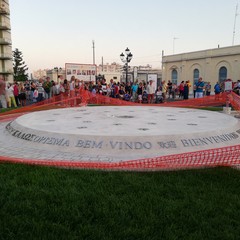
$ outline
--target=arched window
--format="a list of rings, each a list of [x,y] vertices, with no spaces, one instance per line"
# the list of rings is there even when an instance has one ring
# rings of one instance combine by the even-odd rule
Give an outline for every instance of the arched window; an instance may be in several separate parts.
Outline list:
[[[193,74],[193,85],[196,85],[197,81],[198,83],[199,75],[199,70],[198,69],[194,69]]]
[[[227,68],[225,67],[221,67],[219,70],[219,83],[220,83],[227,79]]]
[[[172,73],[171,79],[172,83],[177,85],[178,77],[178,73],[176,69],[174,69],[173,68]]]

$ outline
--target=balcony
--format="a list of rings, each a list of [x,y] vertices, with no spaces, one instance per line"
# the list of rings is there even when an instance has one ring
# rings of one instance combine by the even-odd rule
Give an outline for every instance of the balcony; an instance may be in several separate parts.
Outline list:
[[[9,5],[9,0],[0,0],[1,5],[2,4],[6,4]]]
[[[3,69],[0,69],[0,74],[5,75],[12,75],[13,73],[13,69],[11,70],[12,69],[7,70]]]
[[[0,14],[10,15],[10,10],[6,7],[0,6]]]
[[[10,30],[11,28],[10,23],[5,21],[1,22],[0,23],[0,29],[3,30]]]
[[[0,60],[12,60],[12,58],[13,58],[11,54],[4,53],[0,53]]]
[[[0,38],[0,45],[11,45],[12,44],[11,39],[5,38]]]

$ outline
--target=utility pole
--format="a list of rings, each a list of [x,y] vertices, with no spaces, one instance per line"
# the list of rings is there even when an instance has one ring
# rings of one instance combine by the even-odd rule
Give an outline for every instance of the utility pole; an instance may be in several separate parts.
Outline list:
[[[102,73],[104,68],[103,67],[103,56],[102,59]]]
[[[164,50],[162,50],[161,63],[161,68],[162,74],[161,81],[163,81],[163,60],[164,54]],[[161,86],[161,83],[160,84]]]
[[[93,48],[93,65],[95,65],[95,44],[94,40],[92,40]]]
[[[234,22],[233,34],[232,45],[234,45],[235,35],[236,21],[238,14],[238,4],[237,2],[236,8]]]
[[[173,55],[175,52],[175,40],[180,39],[175,37],[173,39]]]

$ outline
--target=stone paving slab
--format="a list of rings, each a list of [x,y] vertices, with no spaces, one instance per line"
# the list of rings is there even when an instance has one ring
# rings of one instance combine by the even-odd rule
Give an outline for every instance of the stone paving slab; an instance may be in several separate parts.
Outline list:
[[[79,161],[100,162],[116,162],[177,154],[237,145],[240,143],[240,121],[232,116],[222,113],[191,109],[155,107],[92,107],[61,109],[36,112],[24,115],[11,122],[0,123],[0,156],[12,157],[30,159],[43,159],[55,161],[62,161],[69,160],[79,162]]]

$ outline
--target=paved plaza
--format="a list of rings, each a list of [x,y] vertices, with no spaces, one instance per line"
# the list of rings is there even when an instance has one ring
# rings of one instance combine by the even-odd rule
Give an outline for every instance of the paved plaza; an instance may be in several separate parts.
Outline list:
[[[64,161],[70,161],[77,162],[81,161],[115,163],[124,161],[142,159],[205,150],[237,145],[240,143],[240,121],[232,116],[223,113],[192,109],[148,106],[103,106],[101,107],[92,107],[70,108],[50,110],[25,114],[10,122],[4,122],[0,123],[0,156],[37,160]]]

